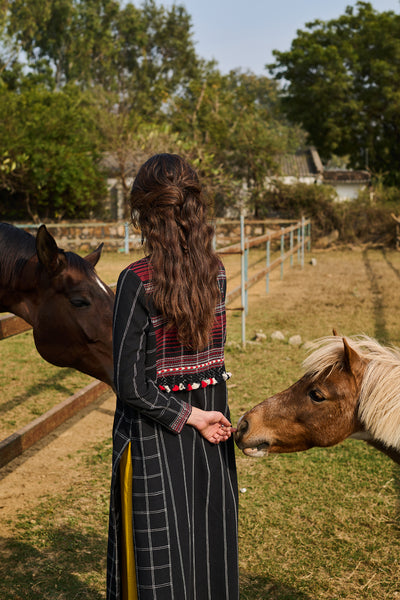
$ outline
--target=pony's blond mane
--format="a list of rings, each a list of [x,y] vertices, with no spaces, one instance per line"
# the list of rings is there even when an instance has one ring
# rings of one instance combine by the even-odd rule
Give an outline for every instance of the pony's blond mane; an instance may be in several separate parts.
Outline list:
[[[360,391],[358,416],[368,432],[376,439],[387,445],[400,449],[400,349],[393,347],[384,347],[375,340],[363,335],[345,339],[349,345],[368,363],[363,378]],[[307,375],[315,379],[324,373],[343,368],[343,361],[344,353],[343,338],[339,336],[328,336],[315,341],[309,347],[310,353],[303,363]]]

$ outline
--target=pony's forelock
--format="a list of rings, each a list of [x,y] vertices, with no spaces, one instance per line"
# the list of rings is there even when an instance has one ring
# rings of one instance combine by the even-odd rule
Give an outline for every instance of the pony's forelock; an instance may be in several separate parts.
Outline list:
[[[340,369],[343,362],[343,338],[336,336],[327,336],[308,343],[308,350],[309,354],[303,362],[303,367],[307,376],[316,379],[324,374],[329,373],[336,369]]]

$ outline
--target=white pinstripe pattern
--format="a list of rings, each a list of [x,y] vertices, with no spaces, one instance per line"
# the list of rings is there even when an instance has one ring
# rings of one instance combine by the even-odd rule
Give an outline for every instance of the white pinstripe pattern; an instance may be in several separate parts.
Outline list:
[[[120,529],[120,507],[118,477],[119,461],[129,441],[131,442],[133,481],[133,529],[139,600],[238,600],[237,539],[237,487],[232,439],[217,446],[206,442],[195,429],[184,424],[192,405],[205,409],[220,410],[229,416],[226,400],[226,386],[224,382],[206,388],[172,394],[163,393],[156,387],[156,343],[153,325],[149,316],[144,290],[137,277],[123,273],[118,284],[114,324],[114,352],[118,394],[113,433],[113,475],[111,492],[109,544],[107,578],[107,600],[121,600],[119,543]]]
[[[173,514],[176,525],[176,530],[178,530],[178,513],[175,500],[174,495],[173,485],[171,475],[169,468],[168,463],[165,463],[164,466],[166,472],[169,485],[172,495]],[[185,597],[186,597],[186,588],[185,573],[183,564],[183,560],[182,549],[180,544],[178,544],[179,559],[181,571]],[[163,445],[164,455],[165,457],[167,454],[165,445]],[[172,579],[172,572],[171,574],[171,581]]]
[[[145,460],[144,463],[144,486],[147,493],[145,497],[146,505],[146,511],[144,514],[147,524],[146,530],[144,531],[148,538],[148,548],[152,550],[151,529],[151,525],[149,521],[150,511],[149,507],[148,488],[147,484],[148,482],[148,475]],[[154,573],[154,565],[153,554],[151,551],[149,554],[150,558],[151,572],[152,582],[152,586],[155,587]],[[139,427],[142,434],[142,424],[142,423],[139,422]],[[144,440],[144,436],[142,435],[142,444]]]
[[[207,568],[207,587],[209,596],[211,596],[211,584],[210,561],[210,546],[209,523],[209,513],[208,515],[210,500],[210,482],[211,476],[210,467],[207,460],[207,456],[205,446],[205,442],[204,438],[201,439],[204,457],[207,467],[208,476],[207,487],[206,501],[205,508],[205,517],[206,533],[207,547],[206,545],[207,553],[207,562],[206,560]],[[214,391],[212,388],[211,393],[211,406],[213,406]],[[207,399],[205,394],[204,403],[205,409],[208,410]]]
[[[189,509],[188,488],[186,478],[186,472],[184,466],[184,456],[183,449],[182,440],[183,439],[179,438],[179,444],[181,456],[181,460],[182,470],[184,478],[185,504],[187,517],[187,527],[188,533],[190,538],[192,534],[192,523],[189,517],[190,512]],[[192,565],[193,556],[192,555],[192,545],[189,548],[189,564]],[[186,583],[184,583],[184,590],[186,595]]]
[[[191,526],[192,559],[192,574],[194,585],[194,600],[197,600],[196,575],[196,555],[194,550],[195,546],[195,521],[194,517],[195,503],[194,493],[195,487],[194,481],[195,473],[195,444],[196,440],[194,431],[193,430],[192,453],[192,467],[191,471],[192,475],[192,488],[191,508],[192,512],[191,517],[192,528]]]
[[[209,524],[209,512],[210,490],[210,469],[207,460],[207,456],[205,450],[205,442],[203,438],[201,441],[202,443],[208,474],[207,488],[206,501],[204,509],[205,517],[206,544],[206,554],[207,558],[206,562],[207,570],[207,583],[208,595],[211,596],[211,585],[210,562],[210,547]]]

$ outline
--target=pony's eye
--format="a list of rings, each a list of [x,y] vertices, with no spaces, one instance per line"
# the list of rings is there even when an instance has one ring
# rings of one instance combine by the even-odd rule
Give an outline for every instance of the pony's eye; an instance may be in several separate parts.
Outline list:
[[[69,299],[70,303],[74,306],[78,308],[85,307],[90,305],[90,301],[84,298],[80,297],[74,297]]]
[[[316,389],[311,389],[308,394],[311,400],[316,403],[320,403],[326,400],[326,399],[320,391]]]

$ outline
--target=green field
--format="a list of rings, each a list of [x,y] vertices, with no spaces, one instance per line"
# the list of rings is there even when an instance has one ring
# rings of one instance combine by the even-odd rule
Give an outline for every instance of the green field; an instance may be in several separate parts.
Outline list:
[[[304,453],[251,459],[237,453],[240,494],[240,540],[241,599],[246,600],[368,600],[400,600],[400,469],[387,458],[362,442],[348,441],[332,449],[313,449]],[[265,282],[261,282],[250,293],[246,349],[240,346],[241,319],[239,312],[228,311],[227,369],[234,375],[229,382],[230,403],[234,422],[246,410],[266,397],[287,387],[299,377],[306,349],[271,339],[270,334],[278,329],[287,337],[299,334],[304,342],[329,334],[333,328],[346,335],[365,333],[381,341],[400,345],[400,314],[398,310],[400,291],[400,252],[359,249],[324,251],[307,255],[304,270],[295,263],[293,269],[286,268],[282,282],[277,271],[271,276],[270,293],[265,294]],[[61,493],[54,492],[41,499],[30,510],[17,514],[5,523],[0,562],[0,599],[5,600],[99,600],[105,598],[105,564],[111,441],[107,438],[92,445],[82,444],[78,457],[79,480]],[[42,410],[43,397],[49,405],[60,401],[90,380],[72,371],[56,369],[38,359],[28,333],[0,342],[2,398],[0,402],[2,421],[14,421],[6,430],[14,430]],[[117,255],[104,255],[99,265],[99,273],[109,284],[115,279],[126,258]],[[226,257],[228,274],[237,274],[237,257]],[[255,332],[261,330],[267,335],[266,341],[253,342]],[[308,262],[312,255],[318,260],[315,267]],[[250,263],[261,258],[254,252]]]

